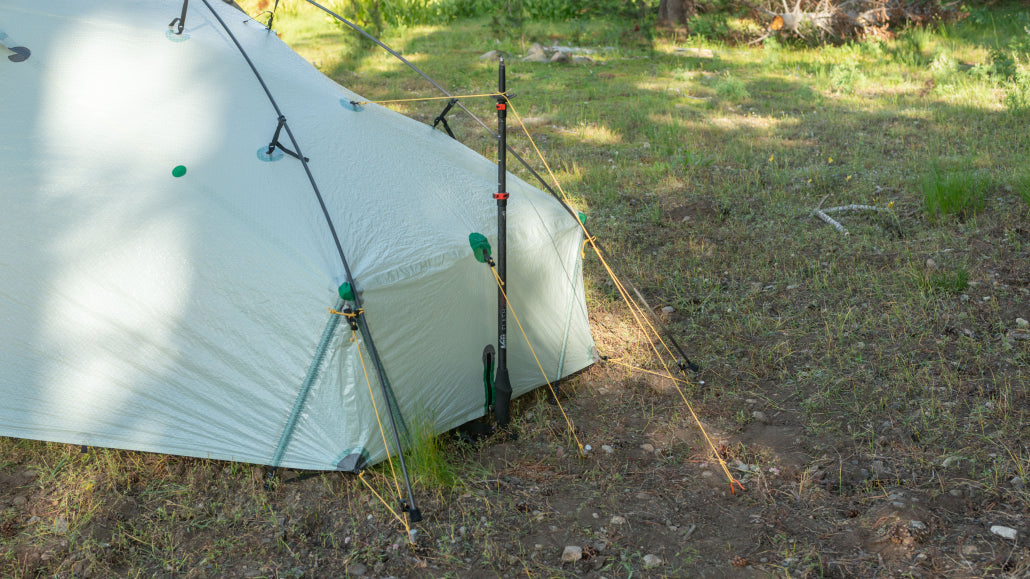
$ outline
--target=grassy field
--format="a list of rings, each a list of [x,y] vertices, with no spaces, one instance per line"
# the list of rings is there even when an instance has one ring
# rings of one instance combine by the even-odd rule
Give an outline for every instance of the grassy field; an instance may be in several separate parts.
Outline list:
[[[470,447],[441,438],[415,463],[415,486],[424,514],[415,547],[375,496],[355,477],[323,475],[263,490],[263,469],[247,465],[0,438],[0,576],[122,577],[555,576],[1026,577],[1030,562],[1030,250],[1030,17],[1025,3],[977,11],[959,23],[899,31],[896,37],[814,49],[771,40],[755,47],[727,46],[698,37],[651,35],[631,21],[526,23],[520,34],[497,40],[486,20],[389,31],[384,40],[456,95],[494,91],[497,65],[479,58],[488,50],[506,51],[513,104],[587,224],[703,368],[685,392],[745,492],[733,493],[671,380],[602,362],[562,386],[564,407],[592,453],[579,460],[560,411],[541,394],[520,399],[514,414],[519,438]],[[431,87],[396,60],[357,41],[325,16],[291,1],[276,19],[282,38],[327,75],[372,100],[436,96]],[[657,369],[628,311],[595,258],[587,258],[588,298],[600,353],[639,367]],[[574,47],[593,63],[534,63],[519,59],[533,43]],[[495,140],[471,120],[453,112],[450,124],[461,141],[491,157]],[[397,110],[431,124],[442,102],[391,104]],[[466,105],[490,124],[492,101],[468,98]],[[509,143],[532,159],[532,148],[520,131],[511,131]],[[391,484],[381,468],[366,477],[379,491]],[[812,214],[817,208],[838,221],[846,234]],[[561,560],[566,546],[581,547],[578,560]]]

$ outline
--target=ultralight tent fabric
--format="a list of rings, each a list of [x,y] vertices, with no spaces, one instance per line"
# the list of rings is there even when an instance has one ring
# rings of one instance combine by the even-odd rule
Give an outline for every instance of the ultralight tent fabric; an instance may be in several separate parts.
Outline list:
[[[183,36],[168,33],[168,22],[179,15],[182,2],[114,0],[98,2],[0,0],[0,86],[0,320],[5,334],[0,346],[0,435],[320,470],[349,469],[358,453],[373,463],[386,457],[359,354],[360,347],[381,412],[386,409],[363,339],[353,340],[348,323],[329,311],[346,276],[334,240],[300,161],[277,150],[274,161],[265,154],[278,120],[259,82],[223,27],[202,2],[190,2]],[[480,231],[496,246],[496,165],[441,132],[379,106],[350,107],[359,96],[328,79],[257,22],[221,2],[211,2],[255,65],[301,146],[349,263],[380,358],[405,421],[439,433],[484,414],[482,349],[496,342],[496,285],[490,270],[473,256],[467,235]],[[509,297],[550,380],[575,372],[595,361],[579,261],[583,236],[575,219],[554,198],[508,175]],[[509,366],[516,397],[543,384],[543,378],[514,322],[509,324]]]

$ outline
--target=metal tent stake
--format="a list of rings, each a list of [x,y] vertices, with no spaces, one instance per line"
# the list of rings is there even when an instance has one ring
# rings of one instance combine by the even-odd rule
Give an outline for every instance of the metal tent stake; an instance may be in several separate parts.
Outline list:
[[[506,218],[507,202],[509,195],[506,191],[506,117],[507,103],[504,59],[500,58],[497,104],[498,140],[498,192],[493,195],[497,203],[497,218],[498,236],[496,256],[497,271],[500,282],[497,295],[498,305],[498,346],[496,378],[494,384],[495,397],[494,402],[494,417],[499,427],[506,427],[510,421],[510,404],[512,392],[507,365],[507,305],[505,295],[508,291],[506,275]]]

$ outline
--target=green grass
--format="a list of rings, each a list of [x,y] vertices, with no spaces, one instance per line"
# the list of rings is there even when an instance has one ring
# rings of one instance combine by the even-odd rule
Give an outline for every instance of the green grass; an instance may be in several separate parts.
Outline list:
[[[944,173],[936,167],[920,181],[925,211],[933,218],[951,215],[962,217],[974,215],[984,208],[989,181],[984,175],[970,170],[965,170],[949,173]]]
[[[565,386],[563,402],[583,441],[596,449],[587,460],[576,459],[562,415],[540,395],[525,397],[514,413],[520,438],[469,450],[419,433],[408,456],[426,521],[419,552],[396,549],[399,528],[374,496],[353,479],[327,475],[263,491],[263,471],[248,466],[152,455],[0,439],[0,462],[5,474],[30,469],[35,477],[18,491],[29,503],[0,509],[0,576],[69,574],[81,562],[100,576],[291,574],[340,575],[358,563],[374,576],[436,575],[565,576],[590,573],[592,561],[560,565],[563,545],[609,542],[598,573],[641,576],[643,555],[667,544],[668,575],[729,575],[739,554],[759,573],[786,575],[899,576],[925,560],[922,575],[1001,575],[1025,572],[1027,560],[984,530],[982,521],[1024,516],[1030,496],[1011,480],[1026,480],[1030,350],[1014,320],[1030,318],[1030,183],[1025,115],[1012,95],[1019,77],[999,78],[1000,54],[1023,41],[1026,9],[1015,5],[980,11],[955,24],[900,31],[898,37],[810,49],[769,40],[758,48],[655,34],[620,21],[524,22],[521,37],[496,37],[488,19],[388,30],[384,40],[457,95],[492,91],[497,69],[478,57],[493,48],[509,52],[509,83],[519,115],[538,120],[530,129],[566,191],[623,271],[657,308],[673,306],[665,320],[703,371],[687,394],[701,417],[727,444],[726,456],[762,468],[746,472],[748,494],[725,497],[698,480],[698,464],[713,460],[670,383],[602,364]],[[436,94],[421,79],[394,60],[361,44],[316,12],[290,1],[275,22],[284,39],[329,76],[372,100]],[[900,490],[933,502],[935,538],[897,560],[855,559],[866,545],[841,543],[853,535],[878,536],[877,518],[841,518],[850,508],[865,511]],[[599,352],[655,369],[655,360],[595,258],[587,257],[587,293]],[[597,65],[536,64],[518,59],[531,42],[589,47]],[[496,141],[468,118],[451,114],[450,122],[460,140],[491,158]],[[846,238],[810,215],[820,203],[825,208],[863,203],[885,210],[834,213],[851,233]],[[790,432],[786,448],[772,448],[768,438],[742,439],[760,425],[755,410],[776,418],[764,433]],[[429,124],[443,107],[436,101],[396,105],[397,110]],[[385,465],[372,469],[371,483],[394,505],[391,475]],[[978,552],[957,562],[934,553],[937,545],[972,545]],[[607,523],[612,514],[647,516],[622,531]],[[490,100],[464,101],[484,121],[492,114]],[[508,141],[529,159],[533,149],[519,130]],[[748,520],[755,513],[762,524],[716,525],[708,521]],[[632,455],[645,441],[662,451],[647,457]],[[795,451],[806,457],[796,470],[783,464]],[[57,516],[70,524],[67,536],[54,533]],[[709,27],[731,26],[733,19],[705,18]],[[27,563],[31,549],[54,557]],[[712,58],[677,48],[712,49]],[[653,493],[647,501],[633,502],[640,489]],[[611,457],[598,450],[603,443],[617,447]],[[684,530],[699,526],[684,548]]]

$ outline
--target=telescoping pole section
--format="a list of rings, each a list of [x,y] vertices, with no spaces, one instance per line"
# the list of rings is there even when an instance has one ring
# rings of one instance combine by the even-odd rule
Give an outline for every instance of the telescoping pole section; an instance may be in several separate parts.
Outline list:
[[[493,195],[497,203],[497,226],[498,230],[497,253],[497,270],[500,283],[497,294],[498,310],[498,342],[497,371],[494,387],[495,392],[494,417],[499,427],[506,427],[510,420],[510,403],[512,392],[507,365],[507,333],[506,329],[507,313],[506,293],[510,295],[510,288],[502,289],[507,284],[506,273],[506,213],[509,194],[506,190],[506,117],[507,105],[505,67],[503,57],[499,64],[497,105],[498,139],[498,192]]]

